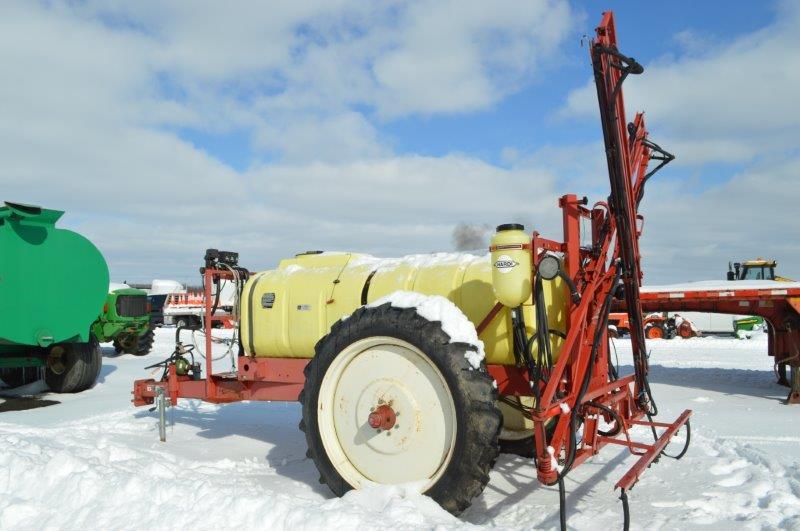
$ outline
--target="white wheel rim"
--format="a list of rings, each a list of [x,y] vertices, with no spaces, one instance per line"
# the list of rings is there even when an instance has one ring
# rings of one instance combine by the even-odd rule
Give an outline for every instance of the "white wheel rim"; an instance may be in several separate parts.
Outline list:
[[[444,378],[440,371],[424,353],[409,343],[395,338],[378,336],[354,342],[338,354],[323,377],[318,400],[318,424],[323,446],[333,466],[354,489],[373,483],[385,484],[418,483],[420,492],[425,492],[439,479],[446,469],[454,450],[457,426],[454,401]],[[371,411],[384,404],[390,406],[396,415],[396,422],[390,430],[370,427],[368,420]]]

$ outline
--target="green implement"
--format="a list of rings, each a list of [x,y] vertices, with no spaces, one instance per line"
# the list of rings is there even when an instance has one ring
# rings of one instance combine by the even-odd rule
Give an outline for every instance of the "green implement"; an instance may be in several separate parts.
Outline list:
[[[74,232],[54,227],[56,221],[63,215],[62,211],[51,210],[20,204],[6,203],[0,210],[0,317],[0,344],[46,347],[63,342],[88,342],[92,322],[96,319],[107,295],[109,276],[107,264],[101,253],[89,240]]]
[[[114,346],[117,353],[130,353],[138,355],[147,355],[153,346],[154,332],[151,324],[150,305],[145,291],[128,287],[123,285],[123,287],[110,290],[105,303],[99,316],[92,326],[92,333],[97,340],[101,342],[113,341]]]
[[[50,389],[56,392],[79,392],[92,386],[100,373],[102,361],[99,345],[92,332],[92,325],[97,320],[108,294],[109,271],[104,257],[90,241],[75,232],[54,227],[64,212],[6,201],[0,208],[0,380],[13,387],[24,385],[43,377]]]

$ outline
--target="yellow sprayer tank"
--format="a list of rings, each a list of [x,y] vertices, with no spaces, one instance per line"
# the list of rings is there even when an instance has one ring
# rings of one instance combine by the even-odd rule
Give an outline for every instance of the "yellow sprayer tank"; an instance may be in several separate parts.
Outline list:
[[[490,255],[450,254],[414,255],[396,259],[379,259],[371,256],[347,253],[308,253],[281,261],[277,269],[253,274],[245,286],[241,302],[241,337],[246,353],[253,357],[313,358],[315,344],[327,333],[336,321],[353,313],[357,308],[400,290],[445,297],[454,303],[477,327],[497,303],[492,282],[492,263]],[[511,319],[508,308],[504,308],[480,335],[485,347],[486,363],[511,365],[515,363],[513,351]],[[543,284],[547,306],[553,353],[559,353],[562,341],[559,333],[566,333],[568,293],[560,278]],[[535,320],[529,287],[528,296],[523,307],[528,333],[533,335]]]

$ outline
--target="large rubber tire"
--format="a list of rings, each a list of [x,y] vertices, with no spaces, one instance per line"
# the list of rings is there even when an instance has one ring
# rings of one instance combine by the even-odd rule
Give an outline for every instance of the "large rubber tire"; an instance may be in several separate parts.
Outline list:
[[[151,324],[145,334],[139,337],[135,351],[133,353],[138,356],[143,356],[149,354],[152,349],[154,341],[154,329]]]
[[[535,454],[535,441],[533,435],[518,439],[504,439],[502,437],[499,441],[499,447],[500,453],[520,456],[526,458],[533,458]]]
[[[116,354],[126,353],[135,353],[138,343],[138,338],[132,334],[126,333],[121,333],[113,340],[113,344]]]
[[[6,368],[0,369],[0,379],[7,385],[12,388],[20,387],[38,381],[40,378],[40,374],[39,367],[18,367],[16,368]]]
[[[677,335],[684,339],[688,339],[692,338],[696,336],[696,334],[693,329],[691,323],[684,321],[677,329]]]
[[[477,347],[464,343],[452,343],[439,322],[428,321],[411,308],[394,308],[389,303],[376,307],[362,307],[345,320],[337,322],[328,334],[316,344],[316,354],[305,369],[306,382],[300,397],[303,416],[300,427],[305,433],[309,455],[321,474],[320,481],[327,484],[335,494],[340,496],[363,482],[392,483],[377,476],[384,472],[367,477],[350,459],[344,451],[334,465],[329,455],[345,444],[367,454],[367,458],[386,465],[387,474],[411,474],[405,469],[392,465],[395,454],[400,455],[394,463],[412,462],[441,455],[441,461],[432,461],[435,472],[425,477],[405,478],[401,481],[427,481],[420,489],[451,513],[460,514],[482,492],[489,480],[489,473],[499,452],[498,439],[503,417],[495,404],[496,390],[484,364],[475,370],[464,355]],[[347,422],[347,417],[338,411],[349,411],[343,403],[348,395],[336,400],[337,408],[332,410],[329,403],[320,403],[321,390],[345,388],[346,372],[352,366],[376,369],[361,372],[364,392],[353,398],[353,403],[363,405],[360,399],[371,400],[377,395],[401,405],[409,403],[403,393],[414,388],[411,382],[422,374],[439,374],[426,382],[444,387],[453,414],[451,423],[445,405],[438,410],[453,428],[449,431],[438,424],[425,424],[429,410],[421,406],[398,415],[398,424],[414,419],[414,428],[399,431],[391,443],[403,448],[382,460],[379,447],[383,433],[372,429],[365,418],[352,420],[352,425],[357,427],[356,438],[330,429],[330,422]],[[391,359],[393,348],[416,352],[418,366],[400,379],[378,375],[380,368]],[[442,452],[436,447],[405,451],[437,429],[450,434],[449,450]],[[327,449],[320,431],[326,431]],[[425,425],[437,426],[426,434]],[[380,388],[380,396],[369,391]]]
[[[83,391],[93,386],[100,372],[102,364],[102,355],[99,343],[95,339],[87,343],[76,343],[57,345],[50,348],[45,369],[45,381],[52,391],[59,393],[75,393]]]

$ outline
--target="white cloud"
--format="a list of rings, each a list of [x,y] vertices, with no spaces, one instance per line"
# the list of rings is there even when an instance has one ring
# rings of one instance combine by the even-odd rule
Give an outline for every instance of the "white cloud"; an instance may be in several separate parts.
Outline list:
[[[395,154],[374,121],[412,114],[426,115],[486,109],[530,80],[558,50],[574,16],[562,2],[499,2],[487,13],[483,2],[432,3],[314,2],[233,3],[147,2],[60,3],[3,2],[0,6],[0,62],[5,68],[0,90],[0,183],[4,197],[68,210],[62,223],[84,232],[104,249],[116,278],[140,281],[170,274],[189,281],[206,246],[241,250],[244,263],[261,268],[293,252],[316,248],[361,250],[385,255],[448,249],[453,226],[462,221],[491,224],[535,218],[536,228],[555,238],[561,233],[555,198],[565,191],[561,175],[580,192],[598,184],[605,193],[605,174],[600,144],[543,147],[531,157],[508,151],[504,169],[465,155],[430,157]],[[791,145],[798,120],[789,87],[764,94],[773,82],[796,83],[797,56],[787,41],[789,20],[733,44],[693,50],[692,55],[652,65],[640,82],[656,77],[661,81],[632,87],[629,95],[645,98],[656,139],[694,165],[709,160],[747,160]],[[798,230],[781,212],[797,201],[798,190],[787,183],[800,167],[788,156],[696,194],[666,183],[654,183],[645,207],[648,223],[644,242],[649,279],[682,279],[685,271],[723,271],[728,258],[745,258],[757,240],[763,252],[788,262],[800,259],[788,235]],[[173,133],[179,126],[214,133],[242,132],[269,162],[239,172]],[[569,113],[595,112],[594,94],[570,96]],[[738,61],[755,73],[739,89]],[[691,257],[691,265],[672,265],[684,256]]]
[[[273,120],[258,129],[255,136],[256,144],[266,149],[273,149],[280,153],[284,162],[303,162],[311,158],[318,161],[344,161],[383,156],[390,154],[388,148],[380,138],[374,127],[362,114],[355,112],[344,112],[340,114],[321,117],[302,113],[275,113]]]
[[[674,38],[682,49],[646,64],[644,75],[631,77],[625,86],[628,115],[644,108],[652,138],[678,158],[649,184],[641,210],[645,217],[645,231],[641,246],[647,283],[724,278],[728,261],[759,256],[779,259],[781,271],[800,279],[800,248],[796,243],[800,222],[794,214],[800,198],[797,176],[800,172],[796,138],[800,135],[800,51],[795,43],[800,7],[797,2],[779,2],[774,22],[758,31],[726,40],[687,30],[678,33]],[[568,95],[560,117],[597,119],[596,91],[591,81]],[[741,168],[731,175],[730,166]],[[623,48],[623,53],[637,54]]]
[[[414,4],[401,18],[402,31],[398,45],[376,60],[374,70],[378,83],[376,99],[381,114],[393,115],[411,112],[459,112],[487,107],[515,89],[521,81],[535,71],[541,59],[552,54],[568,31],[571,23],[570,11],[566,3],[501,1],[492,3],[490,10],[484,2],[468,2],[452,0],[447,2],[429,1]]]
[[[486,108],[521,87],[557,49],[570,30],[573,16],[567,3],[559,0],[501,0],[489,8],[479,0],[441,2],[429,0],[418,2],[272,2],[268,10],[259,2],[243,0],[234,2],[93,2],[79,11],[87,20],[112,24],[120,32],[136,36],[153,47],[147,61],[196,112],[205,117],[206,127],[214,128],[225,122],[265,129],[261,139],[282,135],[282,119],[275,120],[274,113],[301,112],[312,118],[324,120],[343,115],[354,106],[371,109],[382,118],[418,114],[454,113]],[[282,149],[280,142],[268,148]],[[219,117],[220,108],[228,112]]]
[[[778,259],[781,274],[800,279],[800,247],[797,243],[797,236],[800,232],[800,217],[794,215],[800,195],[800,157],[756,165],[738,174],[728,181],[712,186],[698,193],[686,189],[683,183],[669,180],[655,180],[648,188],[642,208],[646,218],[642,247],[644,266],[649,282],[694,280],[708,278],[724,279],[728,261],[761,257]]]
[[[451,15],[436,3],[308,2],[211,2],[5,2],[0,5],[0,62],[4,67],[4,81],[0,86],[0,149],[2,198],[68,210],[62,224],[83,231],[105,251],[115,276],[139,281],[156,276],[192,274],[206,246],[240,249],[246,262],[264,268],[287,254],[307,248],[352,248],[384,254],[448,249],[453,225],[461,221],[499,223],[531,208],[524,195],[555,215],[552,175],[532,168],[505,170],[466,156],[430,157],[396,156],[369,117],[459,112],[490,106],[533,74],[560,43],[569,28],[571,14],[566,3],[545,0],[498,3],[483,21],[480,2],[459,2]],[[174,128],[187,128],[213,134],[237,133],[265,152],[240,172],[178,137]],[[422,90],[406,94],[409,75]],[[419,62],[421,68],[409,70],[404,61]],[[258,158],[275,161],[259,165]]]
[[[697,35],[686,55],[669,55],[645,66],[645,74],[631,77],[625,86],[628,111],[645,109],[650,127],[665,147],[676,145],[677,164],[698,164],[708,162],[737,162],[795,147],[794,139],[800,131],[800,107],[797,103],[800,92],[800,49],[796,44],[796,29],[800,21],[800,3],[786,2],[779,5],[775,22],[759,31],[736,38],[725,44],[699,45]],[[570,93],[560,113],[563,117],[597,116],[596,94],[592,83]],[[687,32],[681,32],[678,38],[687,41]]]

